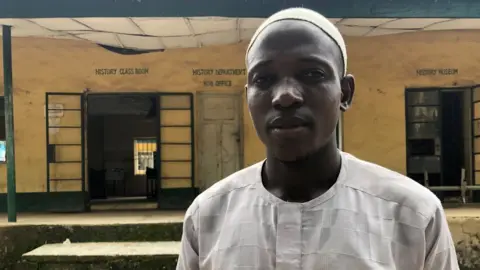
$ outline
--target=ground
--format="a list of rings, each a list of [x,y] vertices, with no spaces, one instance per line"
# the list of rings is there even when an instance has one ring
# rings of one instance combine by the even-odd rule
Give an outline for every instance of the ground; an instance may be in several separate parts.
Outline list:
[[[7,218],[5,214],[0,215],[0,243],[4,247],[0,254],[0,269],[14,269],[9,267],[21,258],[20,256],[46,243],[61,243],[68,238],[74,243],[79,242],[119,242],[176,241],[180,241],[184,212],[171,212],[152,210],[133,210],[129,212],[108,210],[85,213],[67,213],[55,214],[51,213],[35,214],[19,214],[17,223],[7,223]],[[480,269],[480,206],[473,205],[468,207],[449,208],[445,210],[452,235],[457,248],[458,257],[463,270],[471,270]]]

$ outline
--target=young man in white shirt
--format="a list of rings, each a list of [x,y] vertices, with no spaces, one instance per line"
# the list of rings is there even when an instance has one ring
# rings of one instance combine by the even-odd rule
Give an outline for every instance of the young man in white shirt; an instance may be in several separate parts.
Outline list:
[[[373,269],[420,270],[455,270],[459,269],[452,239],[441,203],[431,192],[411,179],[377,165],[360,160],[337,149],[335,131],[340,112],[349,109],[354,93],[354,77],[347,73],[347,56],[345,43],[337,28],[321,15],[311,10],[300,8],[282,10],[268,18],[256,32],[247,49],[246,62],[248,73],[247,102],[257,134],[266,147],[266,160],[242,170],[220,181],[197,197],[186,213],[181,248],[177,270],[232,270],[236,269],[277,270],[369,270]]]

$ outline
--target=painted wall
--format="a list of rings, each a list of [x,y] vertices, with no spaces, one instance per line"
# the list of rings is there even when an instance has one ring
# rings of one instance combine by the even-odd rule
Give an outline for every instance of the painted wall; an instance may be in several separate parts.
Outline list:
[[[130,92],[134,91],[193,92],[208,90],[229,91],[243,91],[245,77],[241,71],[230,71],[222,75],[215,74],[216,69],[243,69],[245,44],[197,49],[186,49],[133,56],[116,55],[92,44],[68,40],[55,40],[20,38],[13,41],[14,85],[17,186],[18,192],[45,192],[46,173],[45,162],[45,125],[44,112],[45,92],[81,92],[88,88],[93,92]],[[357,77],[356,96],[352,109],[344,115],[344,144],[345,150],[367,160],[375,162],[400,172],[405,173],[404,88],[409,87],[440,86],[444,87],[474,84],[480,82],[480,75],[477,70],[480,57],[477,52],[480,36],[476,31],[457,31],[404,34],[389,36],[347,39],[349,54],[349,71]],[[244,164],[249,165],[265,157],[263,147],[257,138],[249,117],[248,112],[244,104]],[[417,76],[417,70],[425,68],[437,69],[448,68],[458,69],[458,75]],[[148,68],[148,74],[136,75],[121,75],[119,68]],[[98,75],[97,69],[117,69],[116,75]],[[5,177],[0,177],[0,191],[5,192]],[[4,165],[0,165],[0,175],[5,175]]]

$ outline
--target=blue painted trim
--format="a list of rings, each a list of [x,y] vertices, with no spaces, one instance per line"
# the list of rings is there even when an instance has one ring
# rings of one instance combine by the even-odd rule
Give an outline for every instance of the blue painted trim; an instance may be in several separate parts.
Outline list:
[[[302,6],[318,10],[328,17],[333,18],[438,18],[480,18],[480,1],[476,0],[40,0],[0,0],[0,18],[38,18],[61,17],[178,17],[201,16],[250,17],[267,17],[278,10],[289,7]]]

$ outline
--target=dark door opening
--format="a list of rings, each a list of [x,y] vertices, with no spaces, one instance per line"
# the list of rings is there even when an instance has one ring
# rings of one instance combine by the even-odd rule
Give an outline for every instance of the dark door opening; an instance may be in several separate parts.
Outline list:
[[[471,88],[457,89],[406,89],[406,110],[407,162],[407,175],[425,186],[428,179],[428,185],[437,196],[444,202],[459,202],[461,191],[439,189],[439,187],[451,187],[448,189],[456,189],[460,188],[463,176],[467,183],[472,183],[471,166],[472,153],[471,138]]]
[[[442,181],[444,186],[459,186],[461,182],[462,172],[465,168],[464,125],[464,91],[441,91],[441,120],[442,124],[441,133],[441,155]],[[456,197],[460,196],[460,191],[446,191],[442,194],[446,197]]]
[[[88,113],[87,120],[87,133],[88,183],[91,200],[110,201],[127,201],[156,199],[154,190],[156,186],[149,185],[149,177],[156,179],[156,156],[158,147],[159,125],[159,117],[157,108],[158,98],[156,94],[89,94],[87,98]]]

